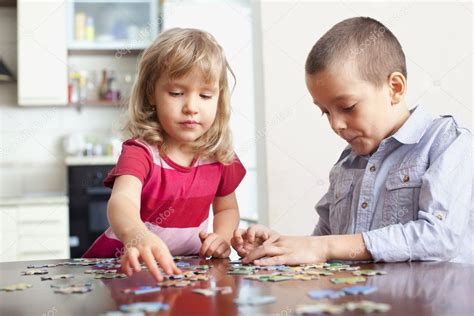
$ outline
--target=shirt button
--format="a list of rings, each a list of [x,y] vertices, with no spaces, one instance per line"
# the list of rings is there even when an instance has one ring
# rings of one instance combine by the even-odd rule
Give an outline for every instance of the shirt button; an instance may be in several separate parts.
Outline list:
[[[372,172],[375,172],[376,171],[376,167],[375,166],[371,166],[369,170]]]
[[[405,183],[409,181],[410,179],[411,178],[407,175],[404,175],[402,181]]]
[[[363,209],[367,208],[368,204],[367,202],[363,202],[361,205]]]
[[[444,219],[442,214],[437,214],[436,217],[441,221]]]

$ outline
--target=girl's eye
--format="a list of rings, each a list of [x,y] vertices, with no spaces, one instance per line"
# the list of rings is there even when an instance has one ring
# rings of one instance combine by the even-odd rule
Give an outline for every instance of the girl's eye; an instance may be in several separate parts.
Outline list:
[[[169,92],[169,95],[175,97],[183,95],[183,93],[181,92]]]
[[[349,107],[343,108],[343,111],[348,112],[352,111],[356,105],[355,103],[354,105],[353,105]]]
[[[212,95],[208,95],[203,94],[199,95],[202,97],[200,98],[207,99],[211,99],[212,97]]]

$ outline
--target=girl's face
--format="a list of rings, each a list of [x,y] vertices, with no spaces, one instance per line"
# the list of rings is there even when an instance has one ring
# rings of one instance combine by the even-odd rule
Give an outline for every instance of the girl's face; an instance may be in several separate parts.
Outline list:
[[[218,106],[219,94],[219,82],[207,83],[201,73],[197,71],[192,71],[188,75],[175,79],[170,79],[166,76],[161,76],[155,85],[154,94],[150,103],[155,105],[160,124],[166,133],[166,141],[169,148],[178,148],[182,145],[193,142],[207,132],[212,125],[215,119]]]

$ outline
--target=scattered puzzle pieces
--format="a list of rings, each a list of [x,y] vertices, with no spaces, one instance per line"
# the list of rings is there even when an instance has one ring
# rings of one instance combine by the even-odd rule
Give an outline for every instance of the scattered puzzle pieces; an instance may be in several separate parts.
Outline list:
[[[119,274],[111,273],[109,274],[95,274],[94,278],[97,279],[114,279],[125,278],[128,276],[125,274]]]
[[[345,304],[345,308],[349,311],[359,310],[365,313],[382,312],[386,312],[392,308],[389,304],[379,303],[378,303],[371,301],[363,300],[365,301],[355,302],[349,302]]]
[[[127,294],[132,294],[137,295],[151,293],[157,292],[161,290],[161,287],[157,286],[140,286],[142,287],[128,288],[122,291]]]
[[[161,303],[162,302],[138,302],[140,303],[136,303],[121,305],[119,309],[123,312],[138,312],[155,313],[160,311],[167,310],[169,309],[169,305]]]
[[[352,274],[358,276],[362,276],[360,275],[367,276],[384,275],[386,274],[386,272],[381,270],[377,270],[365,269],[366,270],[353,271]]]
[[[341,289],[346,293],[352,295],[357,295],[359,294],[366,295],[374,292],[377,291],[377,288],[373,286],[351,286],[353,287],[348,287]]]
[[[272,296],[251,296],[253,297],[238,298],[233,300],[234,303],[238,305],[248,305],[253,306],[270,304],[276,302],[276,298]]]
[[[87,274],[116,274],[117,272],[117,270],[115,269],[91,269],[83,271],[85,272],[83,273]]]
[[[345,296],[345,292],[344,291],[340,291],[328,289],[326,290],[315,290],[307,292],[307,294],[310,298],[315,299],[329,298],[333,299]]]
[[[224,287],[215,287],[207,288],[193,289],[192,292],[206,296],[214,296],[218,294],[231,294],[232,292],[232,288],[228,286]]]
[[[25,283],[18,283],[16,284],[8,285],[0,288],[0,291],[12,292],[15,291],[22,291],[28,288],[31,288],[32,286],[31,284]]]
[[[170,287],[174,287],[178,288],[190,286],[192,282],[187,280],[168,280],[158,283],[157,285],[165,288]]]
[[[28,265],[27,268],[32,269],[48,268],[55,267],[59,266],[59,264],[39,264],[35,265]]]
[[[70,274],[62,274],[60,275],[42,276],[41,279],[42,281],[51,280],[69,279],[74,278],[74,275]]]
[[[22,273],[20,274],[24,276],[27,275],[41,275],[48,274],[48,270],[42,269],[31,269],[20,272]]]
[[[365,282],[366,280],[366,278],[361,276],[357,276],[353,277],[349,277],[333,278],[330,279],[332,283],[337,284],[354,284],[360,282]]]
[[[58,288],[54,290],[55,293],[66,294],[81,294],[86,293],[92,291],[92,287],[90,286],[76,286],[72,285],[74,286],[64,287]]]
[[[345,309],[345,307],[341,305],[332,304],[328,303],[319,303],[321,304],[305,305],[300,305],[295,308],[295,313],[298,315],[305,315],[326,314],[338,314],[342,313]]]

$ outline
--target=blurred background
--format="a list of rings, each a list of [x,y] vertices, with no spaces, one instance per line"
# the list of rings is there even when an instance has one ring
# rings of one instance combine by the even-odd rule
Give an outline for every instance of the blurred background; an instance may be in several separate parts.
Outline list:
[[[232,99],[233,109],[231,123],[236,151],[249,172],[237,192],[243,227],[258,221],[286,234],[310,234],[317,221],[314,206],[328,188],[328,173],[346,144],[330,130],[327,120],[312,103],[304,83],[304,63],[310,48],[332,25],[346,18],[357,16],[370,16],[382,22],[396,35],[406,52],[408,71],[408,105],[423,105],[434,114],[453,114],[462,125],[472,128],[474,120],[472,106],[473,9],[471,1],[260,1],[226,0],[217,1],[99,0],[0,0],[0,261],[78,257],[107,226],[106,206],[110,190],[102,186],[102,180],[115,163],[123,140],[120,132],[141,52],[164,30],[173,27],[194,27],[210,31],[223,46],[237,80]]]

